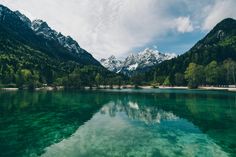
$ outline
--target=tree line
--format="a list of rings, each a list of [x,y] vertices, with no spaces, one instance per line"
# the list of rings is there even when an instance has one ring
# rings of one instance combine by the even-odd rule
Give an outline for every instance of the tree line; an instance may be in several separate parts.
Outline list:
[[[107,75],[103,75],[103,74],[96,71],[94,71],[94,69],[86,67],[86,68],[79,69],[75,69],[72,73],[68,74],[68,75],[61,78],[57,78],[55,81],[55,85],[58,86],[62,85],[63,86],[67,89],[74,89],[72,88],[80,89],[85,87],[89,87],[91,90],[93,87],[100,88],[101,85],[103,85],[103,88],[113,88],[114,85],[118,85],[119,87],[120,88],[122,84],[125,84],[124,79],[125,78],[121,75],[116,75],[112,73]]]
[[[28,89],[33,90],[38,87],[41,87],[49,85],[52,86],[63,86],[68,89],[74,88],[79,89],[86,87],[91,87],[89,88],[95,87],[99,88],[101,84],[105,87],[113,88],[113,85],[118,85],[119,87],[123,84],[125,84],[124,81],[124,77],[121,75],[116,75],[112,73],[107,73],[107,71],[105,70],[100,70],[99,71],[97,67],[90,66],[86,66],[78,68],[75,68],[73,71],[63,75],[58,75],[55,71],[51,70],[50,74],[48,76],[42,75],[39,71],[25,68],[24,69],[20,69],[14,70],[13,66],[7,65],[7,66],[3,68],[4,67],[0,66],[0,84],[5,87],[16,87],[20,89]]]
[[[102,84],[108,86],[112,88],[114,84],[122,84],[124,80],[124,76],[112,73],[100,66],[88,65],[81,65],[77,63],[73,62],[60,62],[51,59],[46,56],[33,57],[30,55],[23,54],[22,57],[17,57],[17,55],[11,53],[5,54],[0,54],[0,87],[16,87],[20,89],[28,89],[33,90],[38,87],[49,86],[65,86],[65,88],[83,88],[86,86],[91,87],[95,86],[100,87],[98,86]],[[36,55],[37,51],[33,54]]]
[[[222,62],[212,61],[209,64],[203,65],[196,63],[190,63],[185,70],[177,70],[177,67],[174,68],[170,66],[165,68],[173,70],[162,73],[158,71],[153,71],[153,74],[149,73],[138,73],[129,78],[122,75],[112,73],[102,67],[89,65],[80,65],[74,62],[61,62],[49,58],[36,51],[22,46],[15,50],[22,49],[25,51],[18,51],[22,53],[20,57],[13,53],[8,53],[0,54],[0,85],[7,87],[17,87],[20,89],[33,89],[47,85],[56,86],[63,86],[66,88],[74,88],[95,87],[99,88],[101,84],[105,87],[113,88],[114,84],[119,86],[127,84],[132,84],[137,87],[141,85],[150,85],[157,86],[161,85],[170,86],[188,86],[191,88],[196,88],[199,86],[214,85],[212,86],[232,85],[236,85],[236,62],[231,59],[227,59]],[[27,54],[28,51],[33,53],[37,58]]]
[[[216,62],[218,61],[211,61],[209,64],[205,65],[206,66],[194,63],[190,63],[186,69],[183,73],[177,72],[179,73],[172,73],[167,76],[160,76],[155,72],[154,71],[154,76],[153,83],[155,84],[167,86],[187,86],[190,88],[196,88],[199,86],[216,86],[231,85],[235,85],[236,83],[236,62],[230,59],[226,59],[221,63]]]

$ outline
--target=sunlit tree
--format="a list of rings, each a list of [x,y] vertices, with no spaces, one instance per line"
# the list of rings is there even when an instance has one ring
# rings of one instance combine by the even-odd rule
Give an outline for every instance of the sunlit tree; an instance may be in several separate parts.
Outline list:
[[[219,72],[220,70],[216,61],[212,61],[212,62],[208,64],[205,68],[206,84],[211,85],[216,85],[218,83],[220,76]]]
[[[204,75],[204,67],[200,65],[198,65],[194,63],[190,63],[185,72],[185,78],[188,82],[188,87],[191,88],[197,88],[201,83],[202,85],[205,76]]]

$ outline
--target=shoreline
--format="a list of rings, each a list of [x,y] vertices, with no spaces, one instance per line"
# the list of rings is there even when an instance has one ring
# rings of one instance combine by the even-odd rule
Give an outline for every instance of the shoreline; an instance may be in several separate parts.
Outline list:
[[[48,91],[61,90],[65,88],[63,86],[51,87],[53,86],[49,86],[45,87],[35,88],[35,91]],[[0,91],[19,91],[19,88],[0,88]],[[22,90],[26,90],[28,89],[24,89]]]
[[[138,86],[137,90],[138,89],[176,89],[187,90],[191,90],[186,86],[173,86],[175,87],[169,86],[160,86],[156,88],[155,88],[152,86],[147,85],[145,86]],[[200,86],[199,88],[193,90],[210,90],[227,91],[236,92],[236,87],[204,87]],[[100,86],[100,88],[93,87],[91,90],[100,90],[100,89],[104,90],[108,89],[110,90],[115,89],[121,89],[119,90],[126,89],[136,89],[134,85],[130,85],[120,86],[120,88],[119,87],[118,85],[114,85],[113,88],[109,88],[109,87],[104,88],[104,86]],[[49,86],[46,87],[36,88],[35,91],[53,91],[62,90],[65,88],[62,86],[55,87]],[[19,89],[17,88],[0,88],[0,91],[19,91]],[[84,90],[90,90],[90,87],[84,87]],[[24,88],[23,90],[25,90]]]

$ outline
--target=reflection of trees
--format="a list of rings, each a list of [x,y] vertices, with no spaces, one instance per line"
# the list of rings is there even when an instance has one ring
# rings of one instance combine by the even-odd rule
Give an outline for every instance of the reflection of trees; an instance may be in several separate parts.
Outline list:
[[[97,112],[102,105],[109,102],[103,94],[80,92],[36,92],[32,93],[28,92],[9,92],[7,93],[0,93],[0,147],[1,149],[0,156],[23,156],[38,155],[42,153],[44,148],[63,139],[68,137],[76,131],[78,127],[91,118],[95,112]]]
[[[93,92],[92,91],[86,92],[37,92],[33,93],[27,92],[0,92],[0,147],[3,151],[0,152],[0,156],[22,156],[26,154],[26,156],[33,152],[40,154],[44,148],[50,145],[70,136],[81,125],[92,117],[94,113],[98,111],[105,103],[106,105],[99,112],[104,113],[114,116],[119,112],[125,112],[129,118],[142,121],[148,124],[158,123],[164,120],[174,119],[178,117],[186,119],[190,121],[215,140],[217,144],[224,147],[228,151],[234,151],[236,138],[233,131],[236,129],[236,115],[235,94],[217,94],[217,92],[204,92],[200,91],[194,92],[186,90],[178,93],[171,91],[160,93],[152,93],[148,94],[142,93],[131,93]],[[17,150],[10,152],[13,154],[5,154],[4,150]],[[29,150],[27,155],[24,150]],[[222,136],[224,140],[222,142]]]
[[[234,149],[236,144],[236,138],[235,134],[236,126],[236,112],[235,95],[234,93],[214,91],[192,91],[185,90],[181,93],[171,92],[152,94],[131,94],[127,95],[123,94],[125,96],[119,98],[120,103],[116,102],[116,104],[110,106],[113,108],[118,104],[122,104],[124,106],[123,109],[128,115],[130,117],[136,119],[141,119],[145,116],[145,121],[150,122],[149,119],[155,119],[156,115],[151,112],[144,110],[149,109],[154,111],[157,110],[156,113],[159,111],[163,111],[168,113],[172,113],[178,117],[186,119],[191,122],[212,138],[219,145],[223,147],[225,151],[230,152],[236,155],[236,150]],[[138,111],[129,106],[129,101],[138,104],[139,109]],[[116,109],[113,109],[110,111],[116,111]]]

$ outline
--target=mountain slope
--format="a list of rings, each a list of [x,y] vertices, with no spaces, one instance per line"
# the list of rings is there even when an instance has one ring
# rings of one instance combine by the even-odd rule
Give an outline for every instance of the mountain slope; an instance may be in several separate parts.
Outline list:
[[[113,77],[114,75],[103,67],[103,66],[86,51],[79,46],[77,42],[70,37],[63,36],[61,33],[58,33],[50,28],[47,23],[40,20],[37,20],[32,22],[25,16],[18,11],[14,12],[0,4],[0,84],[16,84],[17,80],[23,75],[21,70],[26,71],[25,75],[25,79],[27,79],[26,75],[30,73],[35,77],[37,76],[36,80],[42,83],[52,84],[57,79],[65,78],[74,71],[77,70],[83,82],[86,82],[90,78],[90,83],[93,82],[95,77],[98,73],[105,77]]]
[[[114,55],[111,56],[109,58],[105,59],[101,59],[100,62],[102,65],[110,71],[118,73],[122,66],[122,61],[117,59]]]
[[[100,63],[95,59],[88,52],[83,49],[79,47],[78,43],[70,37],[66,37],[59,33],[51,29],[47,24],[48,23],[38,20],[31,22],[27,17],[23,15],[18,11],[14,12],[5,7],[0,4],[0,19],[1,31],[2,33],[6,32],[10,32],[12,38],[17,39],[24,44],[26,44],[33,48],[41,51],[51,57],[61,60],[65,61],[69,60],[77,62],[81,64],[90,65],[100,65]]]
[[[189,63],[194,63],[202,65],[206,65],[210,63],[210,62],[214,60],[220,63],[222,63],[224,60],[229,59],[236,60],[236,20],[235,20],[231,18],[227,18],[222,21],[215,26],[203,39],[198,42],[188,51],[184,54],[179,56],[176,58],[166,61],[165,61],[158,65],[153,67],[150,71],[146,73],[146,77],[150,82],[153,78],[153,74],[155,73],[159,77],[173,76],[177,73],[181,73],[183,74],[187,67],[188,67]]]
[[[124,61],[116,59],[115,56],[112,56],[107,59],[101,59],[101,64],[109,70],[118,73],[122,73],[128,75],[130,75],[134,73],[146,71],[149,67],[153,66],[167,60],[171,59],[177,56],[174,54],[163,54],[156,50],[153,50],[148,48],[143,51],[136,54],[132,54],[123,60]]]

